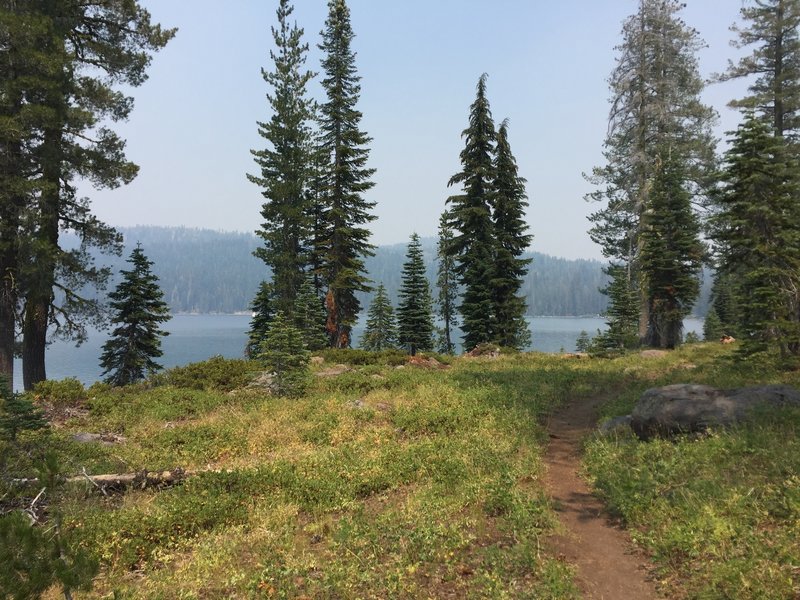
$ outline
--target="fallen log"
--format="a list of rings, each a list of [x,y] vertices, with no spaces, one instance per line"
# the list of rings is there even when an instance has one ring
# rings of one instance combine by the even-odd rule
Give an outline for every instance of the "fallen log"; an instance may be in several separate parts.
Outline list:
[[[68,477],[62,481],[66,483],[73,483],[86,482],[90,483],[103,493],[109,490],[120,490],[131,487],[142,489],[176,484],[188,477],[198,473],[198,471],[187,471],[180,468],[171,470],[157,471],[142,470],[134,473],[89,475],[85,473],[77,476]],[[11,479],[12,484],[22,486],[39,484],[39,478]]]

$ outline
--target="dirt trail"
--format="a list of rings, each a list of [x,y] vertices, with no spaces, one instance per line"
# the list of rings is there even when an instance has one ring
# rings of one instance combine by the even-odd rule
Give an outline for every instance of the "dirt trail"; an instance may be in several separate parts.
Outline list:
[[[601,502],[591,495],[589,488],[580,475],[580,441],[597,423],[597,409],[601,399],[571,404],[550,417],[548,425],[550,441],[545,457],[547,472],[546,482],[560,519],[568,533],[550,538],[550,544],[554,552],[576,567],[578,584],[585,598],[597,600],[646,600],[662,598],[648,577],[645,558],[636,553],[627,534],[609,520]]]

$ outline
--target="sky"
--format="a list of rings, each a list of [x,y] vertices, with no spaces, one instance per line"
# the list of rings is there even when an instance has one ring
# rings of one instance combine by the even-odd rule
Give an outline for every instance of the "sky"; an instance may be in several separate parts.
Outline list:
[[[376,202],[372,242],[380,245],[407,242],[411,233],[434,237],[446,198],[455,192],[446,183],[460,168],[461,136],[481,73],[488,73],[488,96],[496,123],[508,117],[510,143],[530,198],[527,220],[534,236],[532,250],[569,258],[602,258],[598,247],[589,240],[587,215],[599,208],[583,199],[593,188],[582,175],[602,163],[602,146],[607,129],[609,91],[607,80],[614,66],[622,21],[636,10],[637,0],[402,0],[349,0],[362,93],[358,107],[363,113],[362,127],[372,138],[369,166],[377,169],[368,199]],[[257,171],[249,150],[263,148],[267,142],[258,135],[256,122],[270,118],[261,68],[271,69],[272,27],[278,0],[141,0],[156,22],[179,29],[175,38],[153,59],[147,82],[131,91],[136,105],[129,121],[113,126],[127,141],[127,156],[141,167],[135,182],[112,191],[81,186],[99,218],[114,226],[151,225],[196,227],[232,231],[255,231],[260,225],[261,190],[245,177]],[[731,47],[729,26],[736,21],[742,0],[687,0],[683,18],[708,44],[698,57],[703,77],[722,70],[739,52]],[[296,0],[294,17],[310,46],[307,66],[318,73],[321,54],[317,47],[327,11],[326,0]],[[719,111],[718,138],[736,127],[739,115],[726,107],[728,101],[743,94],[742,82],[709,85],[703,99]],[[310,87],[313,97],[324,99],[318,79]]]

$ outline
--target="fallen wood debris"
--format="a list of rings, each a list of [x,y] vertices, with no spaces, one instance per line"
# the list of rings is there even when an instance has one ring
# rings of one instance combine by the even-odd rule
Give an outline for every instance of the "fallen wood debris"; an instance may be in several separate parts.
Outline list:
[[[92,484],[95,488],[105,495],[110,491],[116,491],[128,488],[135,488],[144,489],[152,487],[161,487],[176,484],[199,471],[186,471],[180,468],[171,470],[157,471],[150,471],[144,470],[133,473],[89,475],[84,471],[81,475],[70,477],[63,480],[67,483],[87,482]],[[12,479],[13,484],[22,486],[39,484],[39,478]]]

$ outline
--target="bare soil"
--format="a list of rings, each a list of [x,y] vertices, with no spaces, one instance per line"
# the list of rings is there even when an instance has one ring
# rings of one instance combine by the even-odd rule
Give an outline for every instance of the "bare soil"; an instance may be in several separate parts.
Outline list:
[[[550,440],[545,457],[547,472],[546,484],[566,533],[550,537],[549,543],[553,552],[576,568],[578,585],[585,598],[600,600],[647,600],[661,598],[648,572],[647,558],[633,546],[628,534],[615,523],[605,511],[602,503],[592,495],[588,486],[580,475],[581,463],[580,442],[597,424],[597,410],[602,398],[575,401],[550,417],[548,424]]]

